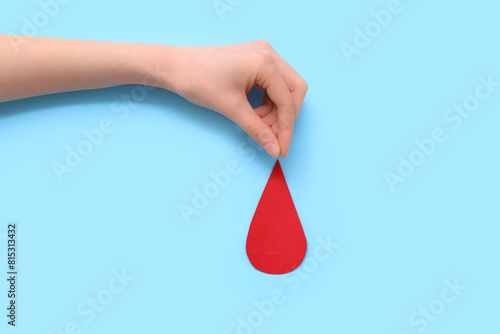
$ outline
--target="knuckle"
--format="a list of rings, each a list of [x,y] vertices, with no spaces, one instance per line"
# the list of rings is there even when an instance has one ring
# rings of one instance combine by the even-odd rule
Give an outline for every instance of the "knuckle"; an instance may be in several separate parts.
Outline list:
[[[258,40],[254,42],[256,46],[260,47],[261,48],[268,49],[272,49],[272,47],[270,43],[265,40]]]
[[[273,64],[274,63],[272,55],[270,51],[265,49],[257,49],[259,50],[255,50],[255,53],[256,63],[261,66],[268,66]]]
[[[264,49],[259,49],[258,52],[259,56],[266,60],[272,61],[272,54],[270,50]]]
[[[302,87],[303,87],[304,92],[307,92],[309,87],[306,81],[303,81]]]

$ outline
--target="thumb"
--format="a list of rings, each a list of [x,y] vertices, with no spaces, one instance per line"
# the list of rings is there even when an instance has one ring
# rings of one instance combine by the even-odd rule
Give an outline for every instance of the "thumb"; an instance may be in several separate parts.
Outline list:
[[[249,135],[273,157],[276,158],[280,155],[280,147],[278,139],[274,132],[255,112],[249,103],[245,101],[237,108],[238,112],[234,113],[232,120],[236,123]]]

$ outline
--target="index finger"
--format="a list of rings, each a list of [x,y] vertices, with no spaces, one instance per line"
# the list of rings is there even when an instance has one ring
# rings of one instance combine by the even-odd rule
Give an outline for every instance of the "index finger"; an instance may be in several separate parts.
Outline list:
[[[294,99],[296,108],[295,113],[295,118],[299,115],[308,89],[308,86],[306,82],[293,67],[286,62],[274,49],[271,44],[265,41],[260,40],[253,43],[259,47],[260,47],[269,51],[277,67],[286,83]]]
[[[275,64],[273,62],[273,65],[262,69],[263,72],[258,75],[256,82],[258,84],[264,89],[265,89],[269,97],[273,102],[277,109],[278,139],[281,149],[280,153],[283,157],[287,156],[293,135],[295,116],[295,101],[284,79]]]

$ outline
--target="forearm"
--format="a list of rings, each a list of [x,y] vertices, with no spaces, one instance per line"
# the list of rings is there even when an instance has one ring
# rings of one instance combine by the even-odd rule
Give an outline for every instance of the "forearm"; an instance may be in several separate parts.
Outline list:
[[[0,102],[53,93],[102,88],[125,84],[142,84],[146,82],[150,84],[155,81],[147,78],[149,72],[156,67],[160,58],[168,61],[168,47],[152,44],[107,42],[51,38],[33,37],[23,43],[19,50],[15,49],[11,44],[7,35],[0,35]]]
[[[308,88],[306,83],[294,69],[265,41],[260,41],[218,46],[190,46],[182,47],[157,44],[107,42],[31,37],[21,43],[11,43],[15,37],[0,34],[0,102],[53,93],[102,88],[125,84],[135,84],[155,86],[175,92],[189,101],[225,115],[239,125],[272,156],[287,155],[293,134],[294,123],[300,111]],[[248,100],[247,94],[253,86],[265,93],[262,104],[254,109]]]

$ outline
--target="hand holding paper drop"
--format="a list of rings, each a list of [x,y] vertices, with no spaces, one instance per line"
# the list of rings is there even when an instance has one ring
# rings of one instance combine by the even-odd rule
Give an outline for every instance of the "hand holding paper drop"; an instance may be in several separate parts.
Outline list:
[[[257,270],[270,274],[284,274],[292,271],[300,265],[305,256],[307,245],[306,238],[283,174],[279,161],[277,161],[259,202],[250,226],[247,238],[246,249],[249,260]]]

